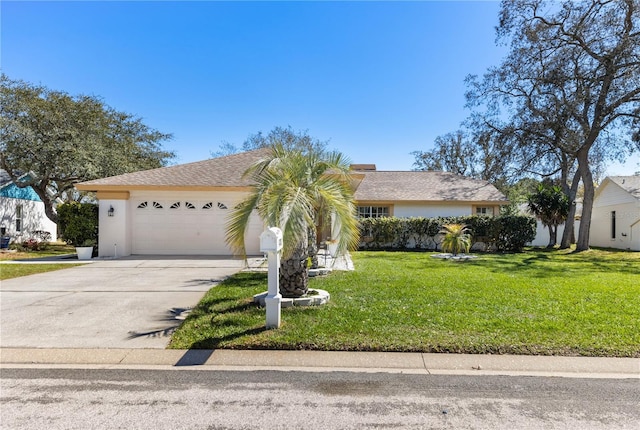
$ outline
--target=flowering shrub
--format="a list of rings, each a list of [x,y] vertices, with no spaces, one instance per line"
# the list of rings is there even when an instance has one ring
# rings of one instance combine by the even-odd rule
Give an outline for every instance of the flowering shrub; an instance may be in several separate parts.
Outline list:
[[[27,240],[22,242],[22,245],[25,251],[40,251],[41,249],[41,243],[36,240],[37,239],[31,238]]]
[[[37,230],[30,232],[30,238],[22,242],[22,246],[25,251],[38,251],[45,250],[48,246],[51,239],[51,234],[46,231]]]

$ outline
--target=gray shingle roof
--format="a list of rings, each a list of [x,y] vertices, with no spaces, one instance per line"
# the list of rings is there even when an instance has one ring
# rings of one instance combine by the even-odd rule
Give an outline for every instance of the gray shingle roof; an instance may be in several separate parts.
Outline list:
[[[640,199],[640,175],[636,175],[632,176],[610,176],[609,179],[638,199]]]
[[[93,190],[106,187],[172,187],[244,187],[251,183],[241,177],[248,167],[269,153],[267,149],[259,149],[257,150],[196,162],[136,172],[79,183],[78,188],[85,190]]]
[[[489,183],[445,172],[399,171],[356,171],[364,177],[355,194],[356,200],[363,201],[475,201],[507,203],[505,196]],[[125,174],[76,184],[79,189],[93,191],[112,188],[129,189],[155,187],[193,187],[197,188],[228,187],[247,187],[251,182],[241,177],[247,168],[268,154],[268,148],[252,151],[191,163]]]
[[[507,203],[506,197],[492,185],[485,181],[470,178],[446,172],[432,171],[370,171],[364,172],[364,178],[354,195],[357,201],[463,201],[467,202],[479,201],[486,202]]]

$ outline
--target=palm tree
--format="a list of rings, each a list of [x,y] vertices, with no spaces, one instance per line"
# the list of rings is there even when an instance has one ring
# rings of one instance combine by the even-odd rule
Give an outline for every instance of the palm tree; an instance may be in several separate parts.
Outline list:
[[[250,193],[232,212],[227,223],[226,241],[238,254],[245,255],[245,233],[251,213],[255,209],[267,225],[279,227],[283,232],[283,251],[280,272],[280,293],[285,297],[298,297],[307,293],[310,229],[315,232],[317,213],[331,213],[333,234],[338,240],[339,253],[356,248],[359,238],[359,224],[357,219],[348,161],[341,153],[287,148],[280,144],[271,146],[269,155],[252,166],[244,173],[244,177],[250,178],[254,184]]]
[[[541,221],[543,225],[549,228],[550,238],[547,248],[553,248],[557,242],[557,227],[566,221],[569,213],[569,199],[559,186],[552,186],[540,183],[538,186],[536,192],[528,195],[528,202],[529,210]]]
[[[471,244],[471,236],[467,226],[462,224],[448,224],[442,226],[442,229],[439,233],[444,235],[442,242],[442,250],[445,252],[451,252],[455,256],[462,251],[467,252],[469,251]]]

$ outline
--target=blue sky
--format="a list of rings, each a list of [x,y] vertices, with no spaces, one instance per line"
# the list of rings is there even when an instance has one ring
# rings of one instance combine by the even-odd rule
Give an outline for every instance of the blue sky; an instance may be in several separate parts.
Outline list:
[[[456,130],[469,113],[464,108],[465,75],[483,73],[487,67],[498,64],[507,49],[496,46],[494,28],[497,23],[499,3],[495,1],[350,2],[208,2],[202,1],[188,2],[18,2],[1,1],[1,69],[13,79],[21,79],[73,94],[96,94],[114,108],[140,116],[150,126],[175,137],[163,145],[177,153],[177,163],[205,160],[224,141],[240,145],[250,134],[288,125],[326,141],[358,163],[376,163],[379,170],[409,170],[414,160],[411,151],[431,149],[435,137]],[[624,167],[610,167],[609,174],[630,174],[640,169],[638,154]]]

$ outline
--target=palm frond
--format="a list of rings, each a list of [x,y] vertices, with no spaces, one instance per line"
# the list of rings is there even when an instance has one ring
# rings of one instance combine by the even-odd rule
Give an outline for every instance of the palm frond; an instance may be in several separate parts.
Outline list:
[[[286,258],[307,241],[309,229],[315,227],[317,212],[321,210],[330,212],[334,221],[334,230],[340,237],[339,250],[354,249],[359,239],[359,228],[353,196],[348,159],[338,152],[322,152],[285,149],[283,145],[277,144],[272,147],[268,156],[254,164],[245,173],[245,177],[254,182],[250,196],[239,205],[228,223],[228,243],[236,249],[244,246],[244,236],[240,235],[242,225],[248,223],[251,210],[255,209],[268,226],[277,226],[282,229],[284,238],[283,258]]]
[[[229,215],[226,222],[225,228],[226,226],[225,242],[231,247],[235,254],[246,257],[245,238],[246,229],[249,223],[250,217],[260,198],[260,193],[251,193],[247,198],[239,203]]]

